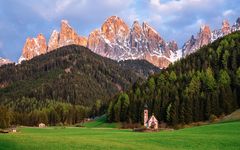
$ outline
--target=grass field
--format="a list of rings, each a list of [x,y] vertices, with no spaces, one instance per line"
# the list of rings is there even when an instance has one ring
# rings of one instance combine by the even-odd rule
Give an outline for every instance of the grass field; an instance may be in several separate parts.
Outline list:
[[[93,121],[87,122],[83,124],[84,127],[91,128],[116,128],[120,127],[120,124],[118,123],[107,123],[107,117],[104,115],[100,117]]]
[[[20,128],[20,133],[0,134],[0,149],[51,149],[55,150],[66,149],[94,149],[98,150],[103,149],[148,149],[152,150],[171,149],[196,149],[203,150],[208,149],[212,150],[217,149],[234,149],[232,150],[240,149],[240,122],[222,123],[198,127],[188,128],[180,130],[174,131],[164,131],[156,133],[143,133],[133,132],[130,130],[124,130],[105,128],[57,128],[51,127],[42,129],[38,128]]]

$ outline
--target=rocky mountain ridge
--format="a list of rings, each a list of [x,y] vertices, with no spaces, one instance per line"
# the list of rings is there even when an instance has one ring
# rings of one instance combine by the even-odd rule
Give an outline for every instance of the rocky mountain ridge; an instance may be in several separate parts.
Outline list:
[[[188,55],[194,52],[203,46],[213,42],[214,41],[219,38],[229,34],[236,31],[240,30],[240,18],[238,18],[236,22],[231,26],[227,20],[224,20],[222,23],[222,25],[221,29],[216,29],[212,31],[208,25],[203,25],[200,29],[199,34],[198,32],[197,36],[192,35],[188,41],[184,44],[182,48],[183,53],[183,57],[184,56]]]
[[[10,60],[0,57],[0,66],[7,64],[12,63]]]
[[[27,38],[27,39],[23,48],[21,58],[20,56],[19,63],[24,60],[29,60],[36,56],[43,54],[64,46],[74,44],[87,47],[86,46],[87,44],[87,38],[83,37],[78,35],[74,29],[68,24],[68,21],[64,20],[62,20],[61,23],[61,28],[59,33],[57,30],[55,30],[53,31],[48,42],[48,45],[46,39],[43,34],[40,34],[36,37],[38,38]]]
[[[89,34],[88,38],[78,35],[74,29],[68,24],[68,21],[64,20],[61,21],[61,28],[59,33],[56,29],[53,31],[47,44],[46,39],[42,34],[38,34],[37,38],[28,38],[23,48],[22,56],[20,57],[19,62],[24,60],[28,60],[36,56],[47,53],[60,47],[73,44],[78,45],[84,46],[90,49],[95,53],[108,58],[119,61],[126,60],[142,59],[146,60],[151,63],[160,68],[166,68],[171,63],[181,58],[194,52],[203,46],[208,44],[223,36],[238,30],[240,30],[240,18],[238,18],[235,24],[232,27],[227,20],[223,21],[221,29],[211,31],[210,27],[207,25],[203,25],[200,30],[197,36],[192,35],[190,39],[179,49],[177,43],[173,41],[166,42],[157,31],[152,27],[148,23],[144,22],[141,25],[138,21],[134,21],[131,27],[130,27],[120,18],[116,16],[112,16],[107,18],[100,28],[94,30]]]
[[[35,38],[28,38],[23,48],[22,56],[20,57],[19,62],[31,59],[36,56],[49,52],[57,48],[67,45],[75,44],[87,47],[96,53],[102,56],[110,58],[117,61],[133,59],[144,59],[157,66],[161,68],[165,68],[171,63],[175,56],[181,57],[178,52],[177,54],[178,46],[175,41],[166,42],[155,29],[152,28],[148,23],[144,22],[140,25],[138,21],[134,21],[134,22],[131,28],[120,18],[116,16],[111,16],[103,23],[100,29],[96,29],[90,33],[88,38],[83,37],[78,35],[72,27],[68,23],[65,19],[61,21],[61,29],[59,33],[57,30],[53,30],[47,45],[46,39],[41,33]]]

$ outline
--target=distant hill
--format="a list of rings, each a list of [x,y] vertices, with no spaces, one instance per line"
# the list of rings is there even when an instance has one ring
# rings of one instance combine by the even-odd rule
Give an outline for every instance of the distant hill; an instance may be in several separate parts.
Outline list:
[[[105,101],[118,92],[122,90],[127,90],[136,80],[145,78],[149,72],[159,71],[159,69],[144,61],[127,61],[119,63],[115,61],[100,56],[92,52],[88,49],[84,47],[73,45],[60,48],[57,50],[34,58],[29,61],[22,62],[22,63],[15,66],[14,64],[7,65],[0,68],[0,102],[7,101],[13,101],[22,97],[36,98],[37,100],[52,99],[73,104],[77,104],[89,106],[93,105],[95,101],[99,99]]]

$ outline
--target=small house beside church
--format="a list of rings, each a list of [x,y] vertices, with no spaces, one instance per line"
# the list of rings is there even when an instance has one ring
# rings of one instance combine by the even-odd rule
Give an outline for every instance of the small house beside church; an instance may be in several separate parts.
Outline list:
[[[39,128],[45,128],[47,126],[43,123],[40,123],[39,126]]]
[[[144,107],[144,126],[149,129],[158,129],[158,121],[154,115],[153,113],[152,115],[149,120],[148,113],[148,108],[146,104]]]

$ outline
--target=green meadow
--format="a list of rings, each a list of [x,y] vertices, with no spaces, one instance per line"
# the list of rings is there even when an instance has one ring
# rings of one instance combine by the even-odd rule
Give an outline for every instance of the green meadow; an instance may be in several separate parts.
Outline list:
[[[93,150],[108,149],[125,149],[123,150],[132,149],[132,150],[139,149],[162,150],[175,149],[196,149],[203,150],[208,149],[212,150],[217,149],[234,149],[232,150],[240,149],[240,121],[235,122],[223,123],[188,128],[172,131],[166,131],[151,133],[132,132],[131,130],[125,130],[110,128],[83,128],[71,127],[63,128],[59,127],[37,128],[24,127],[20,128],[18,133],[0,134],[0,149],[51,149],[55,150],[78,149],[89,149]]]

